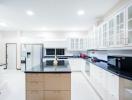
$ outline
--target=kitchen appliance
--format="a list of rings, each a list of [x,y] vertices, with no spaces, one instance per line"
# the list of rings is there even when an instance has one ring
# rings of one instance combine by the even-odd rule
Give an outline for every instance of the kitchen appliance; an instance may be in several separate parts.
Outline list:
[[[21,69],[23,70],[27,69],[31,69],[32,67],[39,66],[41,67],[42,65],[42,60],[43,48],[43,44],[22,44],[21,53]]]
[[[116,70],[127,72],[128,72],[132,73],[132,57],[120,56],[108,56],[108,67],[113,68]]]

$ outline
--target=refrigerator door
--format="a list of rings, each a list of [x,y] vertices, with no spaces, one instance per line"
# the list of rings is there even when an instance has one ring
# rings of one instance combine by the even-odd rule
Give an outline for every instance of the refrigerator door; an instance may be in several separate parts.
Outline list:
[[[22,56],[20,57],[25,57],[26,62],[25,60],[26,63],[25,64],[25,68],[28,69],[34,68],[37,67],[41,67],[42,65],[42,58],[43,50],[42,52],[43,48],[43,45],[41,44],[23,44],[22,47]]]

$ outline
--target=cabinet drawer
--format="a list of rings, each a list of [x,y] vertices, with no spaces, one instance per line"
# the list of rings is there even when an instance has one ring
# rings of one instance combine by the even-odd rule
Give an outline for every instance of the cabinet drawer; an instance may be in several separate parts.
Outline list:
[[[44,96],[43,93],[45,92],[41,91],[34,90],[32,91],[26,91],[26,100],[44,100]]]
[[[28,81],[27,83],[26,81],[26,89],[29,90],[45,90],[43,89],[44,85],[43,84],[45,83],[38,81],[31,81],[33,82]]]
[[[44,91],[44,100],[71,100],[71,92],[69,91]]]
[[[71,74],[45,74],[44,78],[45,78],[46,81],[44,81],[44,89],[47,90],[71,90]]]
[[[38,74],[28,73],[30,74],[26,74],[26,81],[44,81],[44,75],[42,74]]]

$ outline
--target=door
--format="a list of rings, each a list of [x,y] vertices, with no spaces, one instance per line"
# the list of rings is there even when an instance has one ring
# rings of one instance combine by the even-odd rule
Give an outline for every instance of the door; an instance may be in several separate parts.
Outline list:
[[[16,69],[17,67],[17,44],[13,43],[7,43],[6,46],[6,62],[7,64],[6,69]]]

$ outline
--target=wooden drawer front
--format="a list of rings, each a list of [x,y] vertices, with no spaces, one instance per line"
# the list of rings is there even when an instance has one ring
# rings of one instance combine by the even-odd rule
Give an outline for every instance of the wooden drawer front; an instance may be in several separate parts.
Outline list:
[[[44,100],[44,94],[43,93],[45,92],[41,91],[36,91],[38,90],[34,91],[36,90],[32,91],[27,91],[26,96],[26,100]]]
[[[69,74],[45,74],[44,89],[45,90],[71,90],[71,75]]]
[[[70,91],[45,91],[44,94],[44,100],[71,100],[71,95]]]
[[[28,73],[30,74],[26,74],[26,81],[44,81],[44,74],[36,74]]]
[[[43,87],[44,89],[44,85],[43,84],[45,83],[37,81],[33,81],[31,82],[26,82],[26,89],[29,90],[44,90]]]

